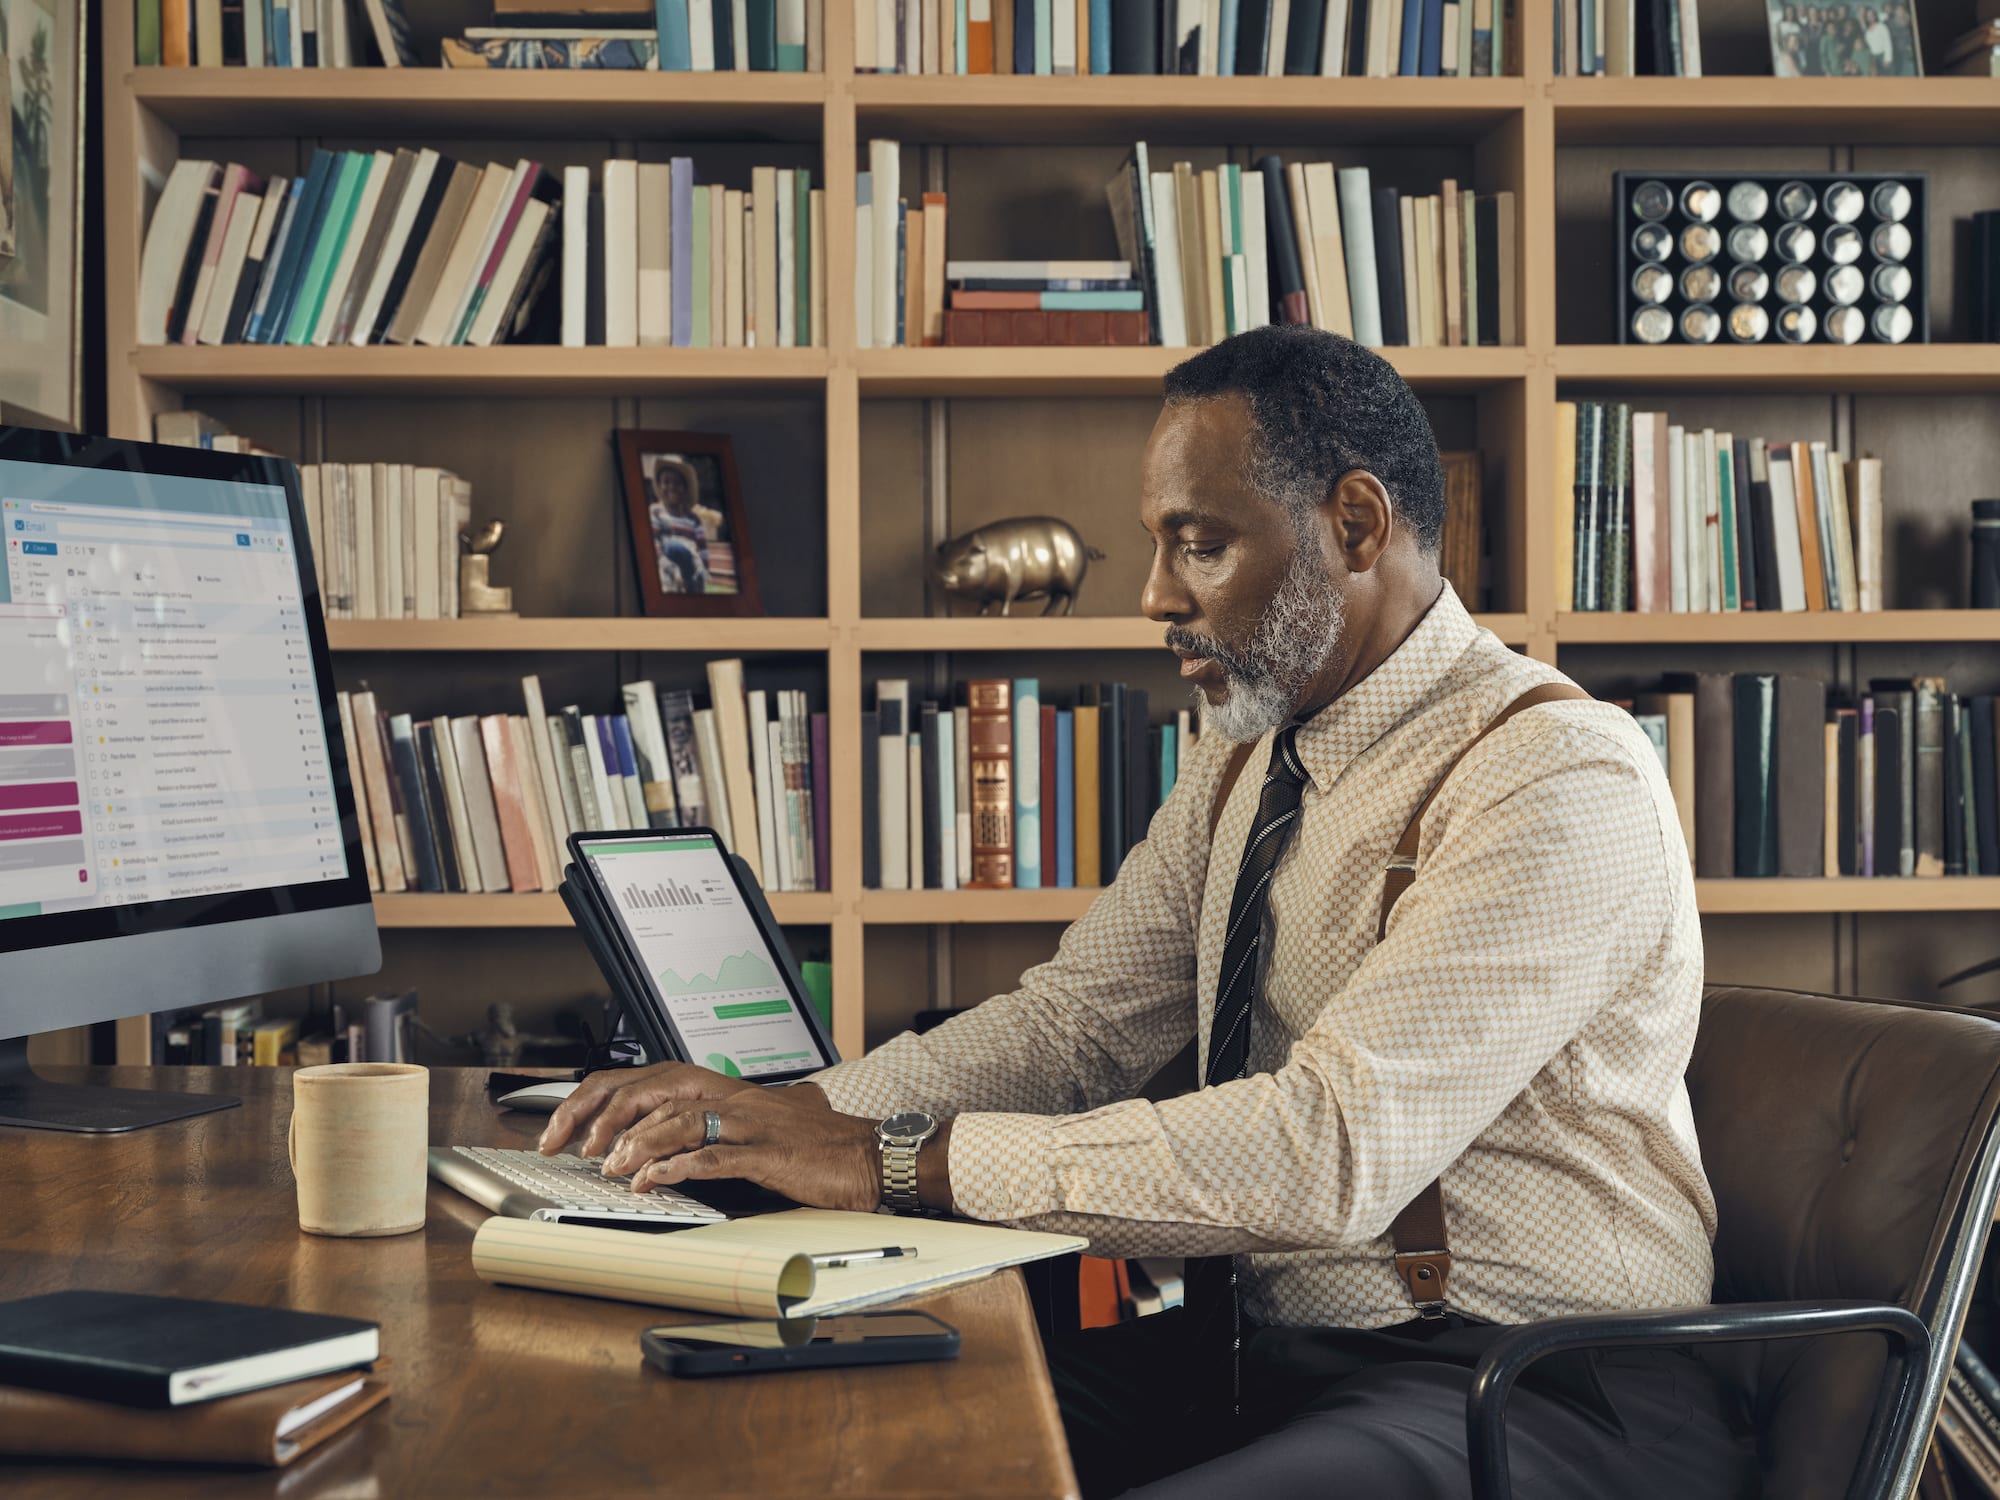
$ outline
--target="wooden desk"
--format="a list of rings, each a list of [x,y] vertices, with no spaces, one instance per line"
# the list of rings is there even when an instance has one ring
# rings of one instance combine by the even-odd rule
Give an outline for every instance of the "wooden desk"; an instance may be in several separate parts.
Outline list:
[[[0,1299],[78,1287],[157,1292],[331,1312],[380,1321],[394,1392],[391,1402],[289,1469],[265,1472],[0,1462],[0,1493],[13,1500],[93,1495],[411,1500],[470,1495],[600,1500],[616,1496],[808,1495],[1070,1497],[1075,1485],[1028,1300],[1015,1272],[918,1302],[962,1331],[962,1354],[956,1362],[677,1381],[643,1364],[638,1332],[677,1315],[642,1306],[487,1285],[472,1274],[469,1242],[486,1211],[434,1183],[425,1231],[390,1239],[334,1240],[299,1233],[285,1141],[290,1109],[290,1070],[245,1069],[49,1069],[50,1076],[240,1094],[245,1106],[122,1136],[94,1137],[0,1128]],[[529,1146],[542,1121],[488,1104],[482,1069],[432,1071],[433,1142]]]

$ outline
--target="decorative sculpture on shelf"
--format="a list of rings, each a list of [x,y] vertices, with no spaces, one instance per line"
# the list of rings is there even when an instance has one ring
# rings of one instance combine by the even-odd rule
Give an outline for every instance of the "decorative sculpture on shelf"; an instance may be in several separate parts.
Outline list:
[[[490,580],[490,556],[504,540],[505,522],[494,518],[478,528],[468,527],[461,530],[459,540],[464,552],[460,559],[460,618],[498,618],[515,617],[511,587],[495,587]]]
[[[1075,528],[1061,519],[1043,516],[1000,520],[943,543],[936,550],[932,573],[946,594],[978,602],[983,617],[997,601],[1004,617],[1017,600],[1046,597],[1043,614],[1070,614],[1090,560],[1103,560],[1105,553],[1087,546]]]

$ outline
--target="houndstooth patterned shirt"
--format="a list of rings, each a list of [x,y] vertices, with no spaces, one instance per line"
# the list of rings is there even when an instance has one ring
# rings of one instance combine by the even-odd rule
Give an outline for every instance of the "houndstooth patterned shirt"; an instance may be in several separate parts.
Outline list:
[[[1560,673],[1511,651],[1469,617],[1449,587],[1390,659],[1304,727],[1297,743],[1308,773],[1300,830],[1273,879],[1247,1078],[1158,1103],[1131,1097],[1194,1036],[1206,1043],[1235,872],[1252,820],[1269,739],[1238,779],[1209,847],[1210,814],[1232,746],[1216,735],[1197,739],[1175,789],[1109,888],[1014,993],[992,999],[922,1037],[907,1034],[818,1076],[836,1109],[871,1116],[911,1107],[957,1118],[948,1148],[957,1211],[971,1218],[1089,1235],[1099,1255],[1238,1254],[1245,1315],[1259,1324],[1381,1327],[1412,1317],[1386,1232],[1398,1211],[1440,1172],[1455,1265],[1450,1301],[1465,1313],[1505,1323],[1579,1311],[1706,1303],[1715,1219],[1683,1079],[1696,1029],[1704,962],[1688,855],[1658,758],[1628,714],[1606,703],[1563,701],[1524,712],[1471,750],[1427,813],[1416,881],[1395,908],[1385,941],[1375,939],[1385,860],[1423,795],[1454,757],[1509,701]]]

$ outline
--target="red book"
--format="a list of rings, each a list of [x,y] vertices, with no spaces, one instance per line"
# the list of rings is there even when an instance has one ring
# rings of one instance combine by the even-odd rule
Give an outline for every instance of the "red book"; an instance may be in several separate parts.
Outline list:
[[[1057,867],[1056,838],[1056,708],[1045,703],[1040,709],[1040,804],[1041,858],[1042,884],[1046,887],[1054,887]]]
[[[510,885],[515,892],[528,892],[540,889],[538,867],[522,794],[521,770],[515,755],[512,727],[506,714],[481,716],[480,724],[499,823]]]

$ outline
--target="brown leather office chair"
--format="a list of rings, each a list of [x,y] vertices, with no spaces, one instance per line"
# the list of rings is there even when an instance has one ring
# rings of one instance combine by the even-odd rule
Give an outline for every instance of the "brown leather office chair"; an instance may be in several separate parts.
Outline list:
[[[1984,1014],[1913,1003],[1845,999],[1785,991],[1711,986],[1687,1077],[1704,1163],[1719,1208],[1714,1306],[1676,1311],[1560,1318],[1522,1326],[1499,1341],[1480,1363],[1467,1404],[1476,1500],[1507,1497],[1504,1403],[1515,1380],[1536,1359],[1556,1351],[1655,1344],[1696,1346],[1740,1398],[1745,1427],[1756,1433],[1765,1497],[1903,1500],[1913,1493],[1993,1217],[2000,1178],[2000,1022]]]

